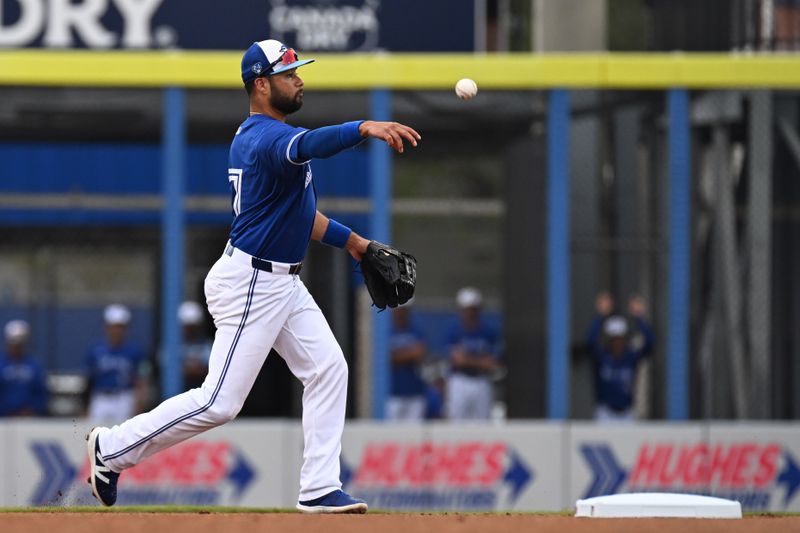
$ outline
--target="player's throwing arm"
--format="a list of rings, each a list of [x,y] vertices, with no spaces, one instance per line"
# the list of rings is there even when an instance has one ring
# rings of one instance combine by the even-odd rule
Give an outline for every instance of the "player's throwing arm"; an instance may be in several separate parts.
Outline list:
[[[364,121],[359,127],[359,133],[365,137],[371,137],[385,141],[388,145],[399,153],[404,153],[404,148],[403,138],[413,146],[416,147],[421,139],[420,134],[412,128],[396,122],[386,122]]]

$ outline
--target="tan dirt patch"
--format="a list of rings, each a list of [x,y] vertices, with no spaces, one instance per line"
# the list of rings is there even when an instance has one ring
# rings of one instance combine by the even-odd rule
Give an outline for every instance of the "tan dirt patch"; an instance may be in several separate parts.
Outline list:
[[[6,513],[0,514],[0,532],[5,533],[154,533],[160,532],[179,533],[240,533],[249,532],[314,533],[474,533],[482,532],[495,533],[549,532],[558,533],[663,533],[676,531],[680,533],[708,532],[731,533],[743,532],[754,533],[770,532],[781,533],[800,532],[800,517],[748,517],[740,520],[676,519],[595,519],[554,516],[507,514],[422,514],[418,513],[350,515],[304,515],[292,513],[235,513],[231,514],[147,513]]]

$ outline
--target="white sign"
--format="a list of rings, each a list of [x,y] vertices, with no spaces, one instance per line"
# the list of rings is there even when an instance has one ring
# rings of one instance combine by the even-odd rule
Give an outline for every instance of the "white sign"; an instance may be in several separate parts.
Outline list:
[[[41,37],[44,46],[55,48],[70,48],[76,46],[75,35],[86,47],[104,49],[121,45],[127,48],[148,48],[156,45],[165,46],[173,44],[169,28],[160,28],[154,32],[152,26],[153,15],[165,0],[84,0],[77,2],[70,0],[13,0],[18,6],[19,16],[12,22],[3,10],[4,2],[0,2],[0,47],[26,47]],[[123,25],[121,31],[114,31],[103,24],[102,19],[113,6],[122,17]]]
[[[377,12],[380,4],[378,0],[366,0],[360,5],[338,5],[334,4],[316,5],[289,5],[283,0],[272,0],[272,8],[269,15],[269,23],[276,39],[286,42],[292,42],[299,50],[321,50],[332,51],[355,50],[374,50],[377,46],[380,26]],[[358,43],[353,47],[354,41]]]
[[[445,510],[478,511],[552,509],[561,508],[561,472],[552,464],[561,464],[561,440],[563,428],[557,425],[512,423],[499,426],[473,425],[382,425],[363,423],[348,425],[345,432],[342,456],[343,471],[342,479],[345,490],[365,499],[372,507],[409,510]]]
[[[573,499],[619,493],[640,492],[668,492],[707,495],[739,501],[744,511],[799,511],[800,505],[800,425],[749,422],[736,424],[659,424],[651,423],[625,427],[605,427],[592,424],[574,424],[570,435],[572,472],[571,491]]]
[[[299,466],[302,460],[302,434],[299,422],[236,422],[209,432],[156,454],[123,473],[120,479],[118,505],[163,504],[292,507],[296,503],[299,484]],[[0,473],[4,480],[0,495],[0,506],[52,505],[97,505],[86,482],[89,473],[85,436],[90,427],[87,423],[13,421],[0,425]]]

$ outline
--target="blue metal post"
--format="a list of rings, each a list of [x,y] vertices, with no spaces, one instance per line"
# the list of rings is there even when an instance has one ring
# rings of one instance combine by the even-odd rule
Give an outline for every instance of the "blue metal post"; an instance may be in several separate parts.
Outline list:
[[[547,170],[548,174],[547,221],[547,326],[548,336],[547,349],[548,360],[547,403],[548,417],[552,419],[565,419],[569,416],[570,360],[569,342],[570,336],[570,221],[569,196],[570,190],[569,171],[569,142],[570,96],[568,90],[556,89],[549,93],[547,128]]]
[[[690,292],[690,218],[691,200],[690,177],[690,150],[689,97],[687,89],[672,89],[668,91],[670,204],[669,213],[668,324],[667,331],[667,413],[670,420],[686,420],[688,416],[688,367]]]
[[[370,233],[369,238],[387,243],[391,241],[391,210],[392,180],[391,149],[382,141],[371,138],[369,146],[369,161],[370,191],[372,206],[370,217]],[[385,418],[384,407],[388,397],[390,316],[389,312],[373,313],[373,358],[372,362],[373,376],[372,384],[373,390],[373,418],[381,419]],[[381,121],[391,120],[391,92],[387,89],[374,89],[371,95],[371,119]]]
[[[185,100],[184,89],[171,87],[164,90],[163,97],[162,124],[162,187],[163,197],[162,220],[162,277],[161,300],[161,361],[162,377],[161,381],[162,397],[167,398],[180,393],[182,388],[181,359],[179,355],[181,340],[181,331],[177,316],[177,310],[183,296],[184,252],[184,204],[186,143]]]

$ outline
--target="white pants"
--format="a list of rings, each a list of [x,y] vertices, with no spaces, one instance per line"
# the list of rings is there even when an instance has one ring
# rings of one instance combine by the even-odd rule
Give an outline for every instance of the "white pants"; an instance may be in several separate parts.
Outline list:
[[[166,400],[152,411],[137,416],[100,434],[100,445],[105,463],[116,472],[131,467],[152,454],[233,419],[237,416],[271,348],[275,348],[304,387],[303,402],[304,459],[300,477],[300,500],[315,499],[341,487],[339,460],[346,402],[348,370],[343,354],[321,311],[298,276],[261,271],[251,268],[249,256],[235,249],[233,256],[223,255],[212,267],[205,281],[207,303],[217,329],[209,364],[209,372],[202,386]]]
[[[387,419],[393,421],[421,421],[425,418],[426,402],[425,396],[391,396],[386,403]]]
[[[113,393],[106,393],[96,392],[91,395],[88,412],[88,418],[92,424],[108,424],[119,423],[133,416],[135,404],[135,392],[132,390]]]
[[[447,384],[446,399],[445,406],[447,418],[451,420],[462,420],[475,419],[486,420],[490,419],[493,397],[492,385],[490,379],[486,377],[477,377],[467,376],[463,374],[455,373],[449,377]]]
[[[624,411],[615,411],[604,405],[597,405],[595,409],[595,420],[599,422],[619,422],[628,423],[635,422],[636,418],[636,414],[634,408],[632,407]]]

